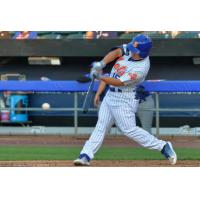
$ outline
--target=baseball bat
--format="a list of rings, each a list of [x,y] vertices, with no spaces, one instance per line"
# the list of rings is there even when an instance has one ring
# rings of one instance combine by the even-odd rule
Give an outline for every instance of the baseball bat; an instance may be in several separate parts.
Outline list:
[[[86,114],[87,113],[89,108],[91,104],[93,90],[95,77],[94,79],[93,77],[92,79],[87,92],[84,100],[83,107],[83,113]]]

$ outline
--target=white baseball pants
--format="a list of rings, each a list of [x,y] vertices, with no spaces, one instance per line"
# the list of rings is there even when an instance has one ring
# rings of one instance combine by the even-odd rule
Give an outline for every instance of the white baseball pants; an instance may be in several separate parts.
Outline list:
[[[113,124],[115,123],[124,135],[135,141],[144,147],[161,151],[164,146],[166,142],[158,139],[143,129],[136,126],[135,118],[135,114],[137,110],[138,104],[138,100],[135,100],[135,93],[133,92],[120,93],[116,92],[111,92],[109,91],[106,95],[100,107],[98,121],[95,128],[90,137],[86,142],[80,154],[86,154],[92,159],[94,158],[94,154],[98,151],[104,139],[105,134],[109,132]]]

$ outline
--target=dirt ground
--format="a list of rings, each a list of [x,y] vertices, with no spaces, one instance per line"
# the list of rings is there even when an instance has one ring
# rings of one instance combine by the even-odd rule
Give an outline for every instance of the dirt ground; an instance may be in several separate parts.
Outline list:
[[[152,160],[144,161],[134,160],[136,161],[130,160],[119,160],[115,161],[101,160],[95,160],[91,162],[91,166],[89,167],[200,167],[200,161],[192,161],[186,160],[182,161],[178,161],[176,165],[175,166],[169,165],[169,163],[165,160]],[[0,166],[3,167],[74,167],[73,162],[74,161],[57,161],[52,160],[48,161],[0,161]]]
[[[0,145],[3,146],[14,145],[14,146],[18,145],[29,146],[31,145],[36,146],[66,146],[70,147],[77,146],[82,146],[86,139],[90,136],[0,136]],[[94,160],[90,163],[92,167],[171,167],[166,160],[145,160],[141,161],[129,160],[119,160],[115,161],[103,160]],[[73,167],[73,161],[65,160],[67,161],[57,161],[51,160],[49,161],[0,161],[0,167]],[[196,148],[200,148],[200,137],[192,137],[181,136],[177,137],[163,137],[160,139],[168,140],[172,142],[175,147]],[[124,136],[107,136],[104,141],[104,146],[117,147],[123,147],[128,146],[133,147],[139,147],[139,145]],[[173,167],[200,167],[200,160],[193,161],[189,160],[183,160],[176,163],[178,164]]]

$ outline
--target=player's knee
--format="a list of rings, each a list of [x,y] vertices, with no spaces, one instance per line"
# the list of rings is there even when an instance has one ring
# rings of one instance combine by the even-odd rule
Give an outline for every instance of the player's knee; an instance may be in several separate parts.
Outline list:
[[[133,127],[129,129],[124,129],[123,131],[124,135],[128,136],[131,135],[132,135],[138,132],[140,128],[138,126],[134,126],[136,127]]]

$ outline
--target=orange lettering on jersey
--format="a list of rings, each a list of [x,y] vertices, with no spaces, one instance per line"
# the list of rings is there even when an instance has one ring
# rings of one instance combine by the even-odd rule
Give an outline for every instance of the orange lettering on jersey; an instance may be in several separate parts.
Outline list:
[[[128,76],[129,76],[131,80],[135,80],[137,78],[137,74],[135,73],[129,73]]]
[[[116,68],[116,73],[120,76],[124,75],[125,71],[126,73],[126,69],[127,67],[126,66],[123,66],[119,67],[117,70]]]
[[[117,63],[113,66],[115,68],[113,69],[117,69],[116,70],[121,66]]]

